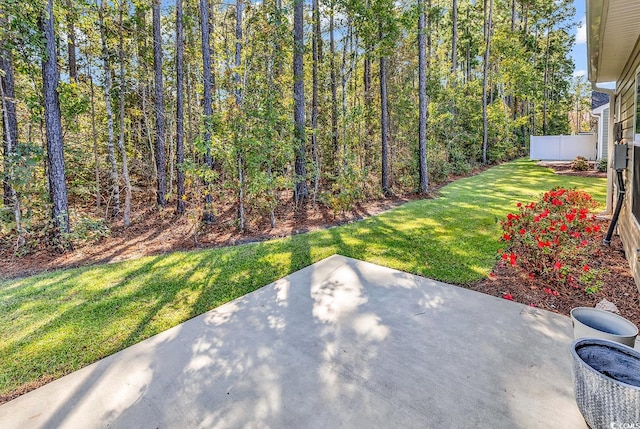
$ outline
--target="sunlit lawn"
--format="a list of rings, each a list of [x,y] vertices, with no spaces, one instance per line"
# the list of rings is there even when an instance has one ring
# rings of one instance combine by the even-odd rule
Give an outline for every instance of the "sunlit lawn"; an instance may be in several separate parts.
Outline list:
[[[559,176],[528,161],[521,160],[492,168],[479,175],[459,180],[441,189],[439,198],[412,202],[380,215],[351,224],[283,239],[228,248],[175,253],[113,264],[61,271],[0,283],[0,396],[38,380],[56,378],[104,357],[331,255],[337,253],[451,283],[462,285],[479,281],[492,269],[498,247],[499,221],[520,201],[528,201],[555,186],[575,187],[589,192],[600,201],[604,201],[606,189],[605,179]]]

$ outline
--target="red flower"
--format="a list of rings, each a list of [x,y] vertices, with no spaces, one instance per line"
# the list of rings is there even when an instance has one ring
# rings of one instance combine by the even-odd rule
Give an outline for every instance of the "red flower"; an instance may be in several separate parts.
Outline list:
[[[588,241],[586,240],[582,240],[581,244],[582,246],[586,246],[588,243]]]
[[[574,238],[580,238],[580,234],[579,232],[575,232],[571,234]]]
[[[590,269],[590,267],[586,264],[584,264],[582,268],[582,269],[584,272],[588,272]]]
[[[559,261],[557,261],[554,265],[554,270],[560,270],[563,264]]]
[[[509,293],[504,293],[503,296],[504,299],[508,300],[513,301],[513,296]]]
[[[590,227],[586,227],[585,231],[586,233],[590,233],[592,232],[592,228]]]
[[[522,205],[521,201],[520,203],[519,201],[516,205],[518,206],[516,207],[521,207]]]
[[[534,215],[534,220],[535,222],[539,222],[541,218],[539,217],[541,216],[536,215],[535,217]]]
[[[565,216],[568,222],[573,222],[573,221],[575,218],[575,213],[569,213],[565,215]]]
[[[526,233],[526,230],[523,228],[521,228],[519,232],[522,236],[523,235]]]
[[[552,198],[552,205],[556,206],[560,206],[564,204],[563,203],[562,201],[557,199],[558,198],[554,198],[553,200]]]
[[[566,224],[562,224],[560,228],[560,230],[564,232],[565,230],[566,232],[568,228]]]
[[[593,231],[597,233],[598,232],[600,231],[600,225],[596,225],[594,226],[593,227]]]
[[[505,253],[502,254],[502,259],[505,260],[509,259],[509,255]]]
[[[514,253],[511,253],[509,259],[510,257],[510,263],[513,267],[514,266],[516,265],[516,261],[517,257]]]
[[[503,233],[503,238],[506,242],[507,241],[511,240],[511,236],[505,233],[504,235]]]

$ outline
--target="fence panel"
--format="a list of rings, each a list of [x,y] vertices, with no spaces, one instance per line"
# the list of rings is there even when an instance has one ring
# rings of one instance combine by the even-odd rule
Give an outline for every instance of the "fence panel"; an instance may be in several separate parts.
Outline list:
[[[530,136],[530,160],[560,161],[570,161],[580,156],[592,161],[596,159],[597,154],[596,139],[594,134],[580,134],[582,135],[564,136]]]

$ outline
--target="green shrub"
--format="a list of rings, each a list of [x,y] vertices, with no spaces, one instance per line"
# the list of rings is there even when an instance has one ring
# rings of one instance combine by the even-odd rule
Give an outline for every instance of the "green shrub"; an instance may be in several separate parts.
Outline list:
[[[602,158],[597,164],[597,168],[596,166],[598,172],[606,172],[608,168],[608,161],[606,158]]]
[[[587,171],[587,170],[591,169],[591,167],[589,161],[585,158],[581,156],[577,156],[573,161],[571,165],[572,170],[577,171]]]

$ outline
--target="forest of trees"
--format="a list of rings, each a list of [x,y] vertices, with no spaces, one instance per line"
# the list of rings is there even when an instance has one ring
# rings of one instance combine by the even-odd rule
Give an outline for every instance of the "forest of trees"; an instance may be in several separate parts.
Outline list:
[[[70,244],[69,237],[116,222],[132,223],[132,207],[156,206],[158,215],[169,210],[212,224],[222,204],[233,203],[237,210],[236,228],[245,231],[254,219],[268,219],[275,226],[278,205],[323,204],[336,211],[348,209],[360,200],[410,192],[426,193],[450,174],[465,174],[476,166],[510,159],[526,154],[529,135],[569,133],[568,113],[576,107],[572,85],[573,64],[568,54],[574,42],[570,29],[575,26],[571,0],[228,0],[1,0],[0,5],[0,91],[3,149],[0,236],[9,237],[17,250],[30,241],[39,240],[63,248]]]

